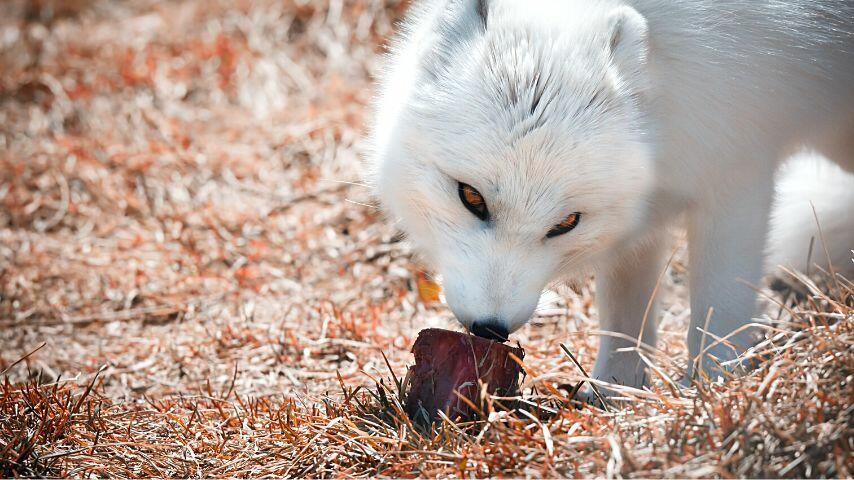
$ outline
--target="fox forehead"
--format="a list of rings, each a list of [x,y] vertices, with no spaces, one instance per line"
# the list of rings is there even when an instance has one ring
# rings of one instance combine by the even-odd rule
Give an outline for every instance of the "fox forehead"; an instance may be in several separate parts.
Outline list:
[[[548,39],[534,40],[527,31],[515,29],[510,31],[486,32],[482,38],[470,44],[471,50],[450,56],[451,63],[438,70],[431,70],[415,91],[412,108],[417,120],[429,125],[428,129],[447,134],[449,130],[465,134],[477,129],[482,144],[492,140],[504,145],[513,144],[536,130],[559,131],[565,135],[592,130],[602,114],[607,114],[620,105],[614,102],[614,82],[604,58],[604,49],[592,49],[598,54],[590,54],[587,48],[565,42],[552,42]]]
[[[533,41],[525,31],[511,30],[492,35],[487,32],[468,54],[455,56],[451,65],[422,81],[410,106],[408,123],[413,134],[408,136],[409,151],[414,156],[440,165],[443,171],[479,188],[495,188],[515,192],[524,187],[537,187],[533,193],[538,197],[550,195],[542,190],[549,185],[531,185],[531,179],[562,179],[563,183],[575,178],[583,178],[591,168],[596,169],[597,156],[617,157],[628,146],[620,143],[627,130],[626,102],[619,98],[617,85],[605,61],[580,51],[581,47],[558,46],[547,41]],[[516,198],[515,203],[532,203],[533,198]],[[586,164],[566,160],[590,158]],[[567,196],[566,192],[558,191],[553,194]]]

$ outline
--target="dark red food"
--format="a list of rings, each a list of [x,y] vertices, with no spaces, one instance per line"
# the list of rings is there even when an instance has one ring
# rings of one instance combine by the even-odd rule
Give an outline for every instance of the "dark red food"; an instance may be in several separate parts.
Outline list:
[[[421,331],[412,348],[416,363],[408,371],[408,394],[405,407],[410,418],[417,421],[434,421],[439,418],[437,412],[443,410],[451,420],[469,420],[477,417],[477,411],[458,396],[455,391],[468,399],[482,411],[484,406],[481,401],[480,383],[487,385],[486,391],[494,396],[505,397],[518,395],[521,365],[511,357],[511,353],[521,360],[525,350],[464,333],[438,329],[426,329]]]

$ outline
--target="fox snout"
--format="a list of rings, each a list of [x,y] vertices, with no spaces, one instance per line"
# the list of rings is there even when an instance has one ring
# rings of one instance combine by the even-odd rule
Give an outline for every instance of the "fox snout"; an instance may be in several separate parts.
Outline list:
[[[523,287],[513,282],[479,282],[468,280],[463,276],[445,276],[445,296],[450,308],[461,325],[473,334],[491,340],[506,341],[509,335],[525,325],[533,315],[539,300],[543,285],[538,283]]]

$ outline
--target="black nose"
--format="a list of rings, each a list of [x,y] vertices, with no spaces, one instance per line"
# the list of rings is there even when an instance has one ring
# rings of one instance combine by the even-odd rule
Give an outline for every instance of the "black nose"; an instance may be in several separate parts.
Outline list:
[[[474,335],[491,340],[502,342],[508,341],[509,331],[495,320],[488,320],[486,321],[480,321],[472,323],[470,330]]]

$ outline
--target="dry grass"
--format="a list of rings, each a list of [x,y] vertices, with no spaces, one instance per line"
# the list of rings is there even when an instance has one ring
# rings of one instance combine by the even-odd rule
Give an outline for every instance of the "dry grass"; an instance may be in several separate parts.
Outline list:
[[[587,369],[595,352],[595,310],[589,285],[552,300],[517,338],[526,347],[524,400],[537,406],[465,426],[446,422],[429,431],[413,427],[400,412],[401,398],[382,353],[398,376],[403,373],[412,340],[422,327],[454,325],[446,310],[416,288],[423,274],[391,227],[382,223],[358,177],[359,146],[380,45],[406,7],[397,1],[112,1],[6,0],[0,20],[0,244],[0,469],[3,476],[486,476],[851,477],[854,445],[854,293],[845,279],[807,285],[809,294],[766,309],[768,340],[751,353],[764,360],[752,374],[721,384],[683,390],[668,386],[684,367],[686,315],[684,269],[678,258],[667,277],[661,348],[651,358],[663,372],[650,392],[625,392],[630,400],[611,412],[569,406],[560,386],[583,378],[559,346],[564,341]]]

